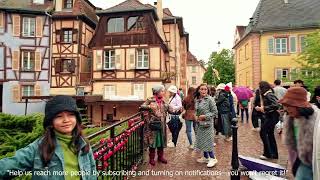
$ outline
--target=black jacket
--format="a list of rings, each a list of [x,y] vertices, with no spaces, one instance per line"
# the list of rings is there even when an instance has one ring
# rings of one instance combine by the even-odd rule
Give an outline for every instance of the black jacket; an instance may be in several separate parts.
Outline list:
[[[218,95],[216,103],[218,110],[220,114],[225,114],[230,113],[230,107],[229,96],[228,92],[224,91],[226,90],[221,90]]]
[[[262,96],[264,105],[264,109],[265,113],[269,113],[279,110],[281,106],[280,105],[277,98],[272,91],[269,91],[267,92]]]

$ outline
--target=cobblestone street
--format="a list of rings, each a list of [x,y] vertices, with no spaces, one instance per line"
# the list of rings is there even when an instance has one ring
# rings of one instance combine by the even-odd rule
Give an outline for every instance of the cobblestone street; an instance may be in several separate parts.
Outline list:
[[[221,138],[215,138],[216,142],[215,153],[219,162],[214,168],[207,168],[205,164],[196,163],[197,158],[201,157],[201,153],[196,152],[188,149],[188,142],[185,130],[185,124],[180,133],[178,144],[176,148],[167,148],[165,154],[168,161],[167,165],[157,163],[155,167],[151,167],[148,163],[148,154],[146,151],[143,165],[138,170],[148,172],[150,173],[148,177],[144,176],[134,178],[135,180],[146,179],[158,180],[169,179],[180,179],[223,180],[230,179],[229,174],[231,168],[231,164],[232,142],[228,142]],[[249,156],[257,158],[262,154],[262,142],[260,139],[259,132],[253,131],[251,122],[249,123],[239,123],[238,136],[238,141],[239,155]],[[279,153],[279,160],[271,161],[287,167],[287,152],[282,143],[280,136],[276,134]],[[197,176],[191,174],[201,171],[208,171],[213,175],[209,176]],[[241,177],[241,179],[250,179],[246,177]],[[164,176],[163,173],[167,173]]]

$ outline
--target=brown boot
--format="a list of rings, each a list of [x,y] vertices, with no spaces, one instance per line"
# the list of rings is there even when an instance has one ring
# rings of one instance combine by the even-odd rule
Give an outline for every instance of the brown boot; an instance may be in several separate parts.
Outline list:
[[[155,159],[154,161],[155,155],[155,148],[149,148],[149,163],[150,165],[155,166]]]
[[[158,161],[164,164],[167,164],[167,161],[164,157],[164,149],[162,148],[158,148]]]

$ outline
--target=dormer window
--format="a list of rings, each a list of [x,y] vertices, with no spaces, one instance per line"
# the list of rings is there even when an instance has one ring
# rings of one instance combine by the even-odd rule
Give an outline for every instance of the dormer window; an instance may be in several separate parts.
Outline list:
[[[144,29],[143,24],[143,17],[135,16],[133,17],[129,17],[127,22],[128,24],[128,31],[133,31],[142,30]]]
[[[67,9],[71,9],[73,6],[73,0],[64,0],[64,8]]]
[[[120,32],[124,32],[124,18],[112,18],[108,20],[107,27],[107,32],[110,33]]]

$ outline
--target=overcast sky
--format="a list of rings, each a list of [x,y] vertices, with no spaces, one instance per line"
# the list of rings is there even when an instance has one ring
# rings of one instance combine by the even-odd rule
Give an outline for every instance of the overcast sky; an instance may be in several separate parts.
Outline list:
[[[163,8],[168,7],[174,15],[183,17],[183,21],[185,29],[189,34],[189,49],[199,60],[202,59],[207,61],[211,53],[212,52],[218,50],[217,41],[221,42],[220,48],[226,48],[231,49],[233,44],[233,39],[236,25],[247,25],[251,16],[252,16],[259,0],[163,0]],[[124,1],[125,0],[89,0],[96,6],[105,9],[111,7]],[[152,4],[157,0],[141,0],[141,2]]]

